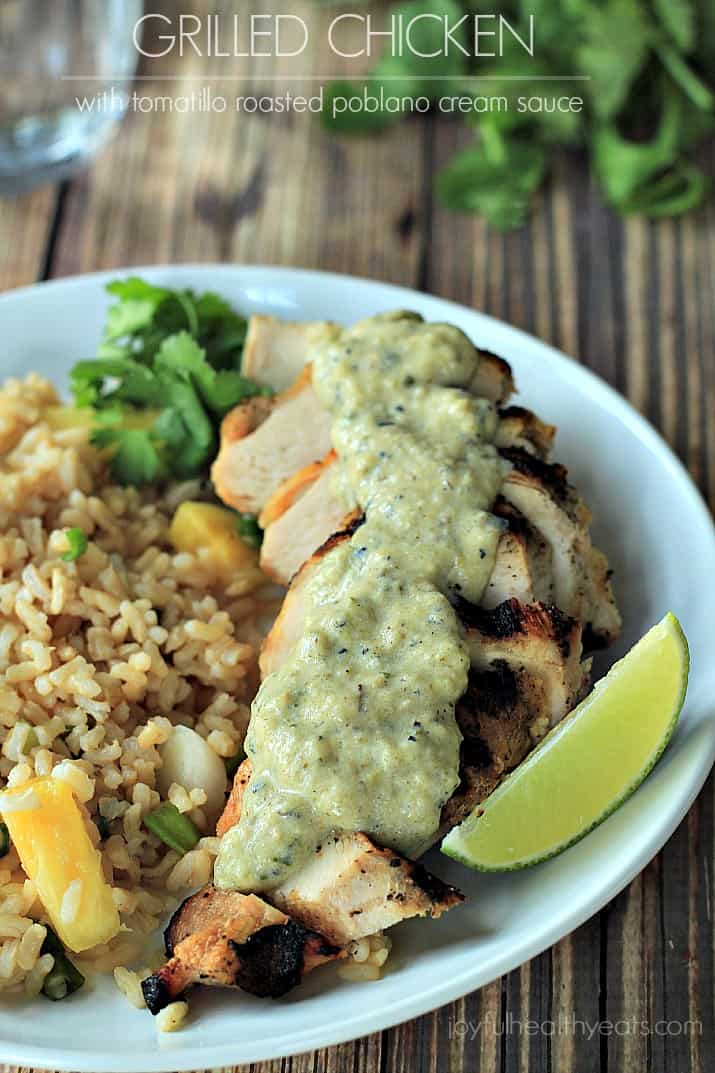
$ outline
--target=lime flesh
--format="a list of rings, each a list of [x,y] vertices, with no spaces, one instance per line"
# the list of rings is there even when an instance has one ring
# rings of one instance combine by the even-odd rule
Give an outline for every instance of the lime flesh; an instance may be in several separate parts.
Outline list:
[[[673,733],[685,696],[690,658],[686,638],[675,616],[670,614],[651,629],[587,696],[461,825],[450,832],[441,845],[443,852],[472,868],[489,871],[502,871],[525,867],[556,855],[591,831],[633,793],[657,762]]]

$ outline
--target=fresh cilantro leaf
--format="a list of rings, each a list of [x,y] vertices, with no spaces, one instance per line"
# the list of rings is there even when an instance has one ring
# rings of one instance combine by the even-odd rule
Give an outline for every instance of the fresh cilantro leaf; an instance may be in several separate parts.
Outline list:
[[[694,105],[704,111],[712,111],[715,98],[712,91],[696,74],[672,46],[664,42],[657,42],[655,46],[664,67]]]
[[[692,0],[651,0],[654,10],[658,19],[678,49],[682,52],[691,52],[695,42],[695,8]]]
[[[139,484],[171,476],[182,477],[200,475],[210,462],[216,446],[218,420],[243,398],[267,391],[240,374],[241,357],[248,323],[222,297],[211,292],[196,295],[192,290],[171,290],[134,277],[111,282],[106,288],[115,301],[109,307],[104,336],[94,360],[77,362],[72,372],[72,388],[77,404],[93,408],[98,418],[92,442],[108,450],[113,474],[122,483]]]
[[[677,216],[689,211],[701,204],[710,188],[710,181],[700,168],[688,163],[677,162],[671,169],[640,188],[632,195],[619,204],[619,211],[625,215],[635,214],[644,215],[652,218]]]
[[[71,372],[71,385],[77,405],[92,405],[99,407],[113,404],[120,401],[152,407],[160,405],[162,400],[161,386],[153,372],[145,366],[130,358],[106,358],[76,363]]]
[[[111,305],[108,310],[104,336],[106,341],[115,341],[125,336],[134,334],[150,325],[155,314],[155,305],[150,301],[129,299],[121,301]]]
[[[114,477],[121,483],[127,485],[140,485],[151,482],[165,476],[166,468],[158,447],[153,438],[151,429],[131,429],[120,426],[99,426],[92,432],[91,442],[101,448],[108,448],[112,450],[111,467]]]
[[[221,417],[243,399],[264,393],[258,384],[232,370],[215,371],[206,360],[205,352],[187,332],[181,332],[165,340],[155,360],[155,368],[193,383],[207,407]]]
[[[437,177],[437,192],[443,204],[451,209],[481,213],[496,229],[509,230],[521,226],[527,214],[531,196],[543,180],[546,166],[545,152],[540,145],[521,141],[502,142],[502,154],[489,154],[483,138],[481,142],[467,148],[453,158]]]
[[[651,29],[647,14],[639,0],[606,0],[601,4],[584,5],[581,17],[581,42],[575,53],[576,73],[589,76],[591,80],[588,84],[591,102],[595,115],[604,119],[616,115],[627,101],[630,90],[646,58]]]
[[[82,529],[77,527],[72,527],[66,531],[65,536],[69,545],[68,550],[61,554],[61,559],[68,562],[74,562],[87,551],[88,545],[88,538]]]
[[[106,287],[108,293],[123,301],[130,301],[134,300],[151,302],[157,308],[172,292],[166,288],[152,284],[140,277],[133,276],[124,279],[111,281]]]
[[[679,133],[682,110],[680,97],[663,85],[660,121],[653,137],[647,141],[632,141],[622,135],[615,123],[604,123],[595,127],[592,146],[595,171],[607,199],[616,206],[625,203],[641,187],[673,164],[677,158]]]
[[[373,134],[402,120],[403,112],[362,108],[362,94],[436,98],[445,94],[470,95],[483,106],[463,118],[477,133],[477,143],[461,153],[438,175],[438,192],[444,204],[458,210],[482,213],[496,226],[506,228],[521,226],[534,185],[546,170],[546,155],[559,146],[585,146],[597,168],[599,181],[611,204],[620,212],[677,212],[704,197],[705,183],[686,155],[715,129],[715,5],[709,0],[505,0],[498,10],[525,40],[530,17],[534,20],[538,48],[530,58],[511,35],[504,37],[502,54],[493,61],[439,56],[433,61],[421,60],[408,49],[403,57],[386,55],[375,65],[367,82],[335,82],[327,88],[322,120],[326,129],[337,133]],[[458,3],[404,3],[390,5],[390,15],[408,20],[420,12],[439,16],[424,20],[424,33],[438,32],[441,17],[450,9],[450,24],[458,17],[495,13],[490,0],[462,0]],[[515,176],[487,149],[494,132],[529,156],[524,176]],[[652,101],[649,86],[662,84],[664,77],[682,103],[677,130],[664,121],[662,100]],[[518,107],[520,100],[584,96],[584,110]],[[335,100],[345,97],[356,108],[333,116]],[[560,80],[559,76],[586,75],[583,85]]]

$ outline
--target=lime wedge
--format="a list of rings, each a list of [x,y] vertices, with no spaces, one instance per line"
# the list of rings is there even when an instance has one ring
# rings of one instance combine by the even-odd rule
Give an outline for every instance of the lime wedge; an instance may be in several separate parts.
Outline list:
[[[676,617],[669,613],[620,660],[589,694],[461,825],[451,831],[441,844],[443,852],[470,867],[487,871],[503,871],[524,867],[548,859],[575,843],[601,822],[635,791],[655,765],[673,733],[685,696],[690,662],[687,641]]]

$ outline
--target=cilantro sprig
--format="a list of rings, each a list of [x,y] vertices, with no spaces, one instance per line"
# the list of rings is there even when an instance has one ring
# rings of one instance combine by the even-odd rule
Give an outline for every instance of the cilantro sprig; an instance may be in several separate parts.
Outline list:
[[[114,300],[108,310],[104,334],[95,359],[77,362],[72,371],[71,384],[77,406],[93,408],[96,418],[91,442],[108,451],[113,474],[120,483],[138,485],[165,478],[188,478],[205,473],[216,451],[220,421],[229,410],[244,399],[268,390],[240,374],[241,360],[247,322],[219,295],[160,287],[136,277],[111,282],[106,288]]]
[[[410,0],[390,6],[393,24],[413,25],[417,31],[401,56],[383,55],[365,83],[334,82],[326,93],[321,122],[329,132],[347,134],[375,134],[406,118],[393,101],[421,95],[435,104],[446,96],[470,97],[480,108],[463,116],[475,140],[451,159],[437,176],[437,196],[447,208],[481,214],[495,227],[506,231],[522,225],[557,147],[575,147],[586,151],[605,199],[622,215],[639,214],[655,217],[680,215],[702,203],[710,189],[707,177],[691,157],[699,142],[715,130],[715,4],[710,0],[505,0],[498,8],[524,40],[528,38],[528,18],[534,15],[535,53],[529,57],[513,38],[506,38],[503,56],[470,60],[455,49],[444,57],[444,17],[453,26],[479,12],[494,12],[494,7],[477,0]],[[583,98],[582,110],[532,110],[520,103],[531,98],[575,97]],[[365,110],[359,104],[366,90],[379,102],[381,89],[394,103]],[[346,97],[355,106],[334,110],[335,98]],[[583,82],[566,81],[568,75],[586,76]],[[413,20],[426,13],[440,18]],[[433,58],[420,60],[417,52]]]

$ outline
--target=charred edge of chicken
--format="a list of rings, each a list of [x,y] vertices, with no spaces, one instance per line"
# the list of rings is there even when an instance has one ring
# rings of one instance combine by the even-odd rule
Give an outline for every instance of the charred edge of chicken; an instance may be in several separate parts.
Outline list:
[[[554,605],[525,605],[513,598],[502,603],[493,609],[488,610],[459,598],[455,601],[455,609],[461,621],[467,626],[475,629],[486,637],[496,640],[502,640],[518,636],[525,636],[537,623],[542,631],[546,628],[552,640],[557,644],[562,655],[567,659],[571,650],[571,637],[576,624],[574,619],[567,615]]]
[[[515,470],[519,473],[539,481],[552,495],[561,504],[567,503],[573,494],[573,490],[567,479],[568,471],[564,466],[558,463],[548,463],[520,447],[506,447],[499,450],[500,455],[512,464]]]
[[[281,997],[300,982],[304,966],[304,948],[308,935],[306,928],[296,921],[289,920],[284,924],[269,925],[249,936],[242,944],[229,939],[229,946],[237,956],[236,986],[259,997]]]

